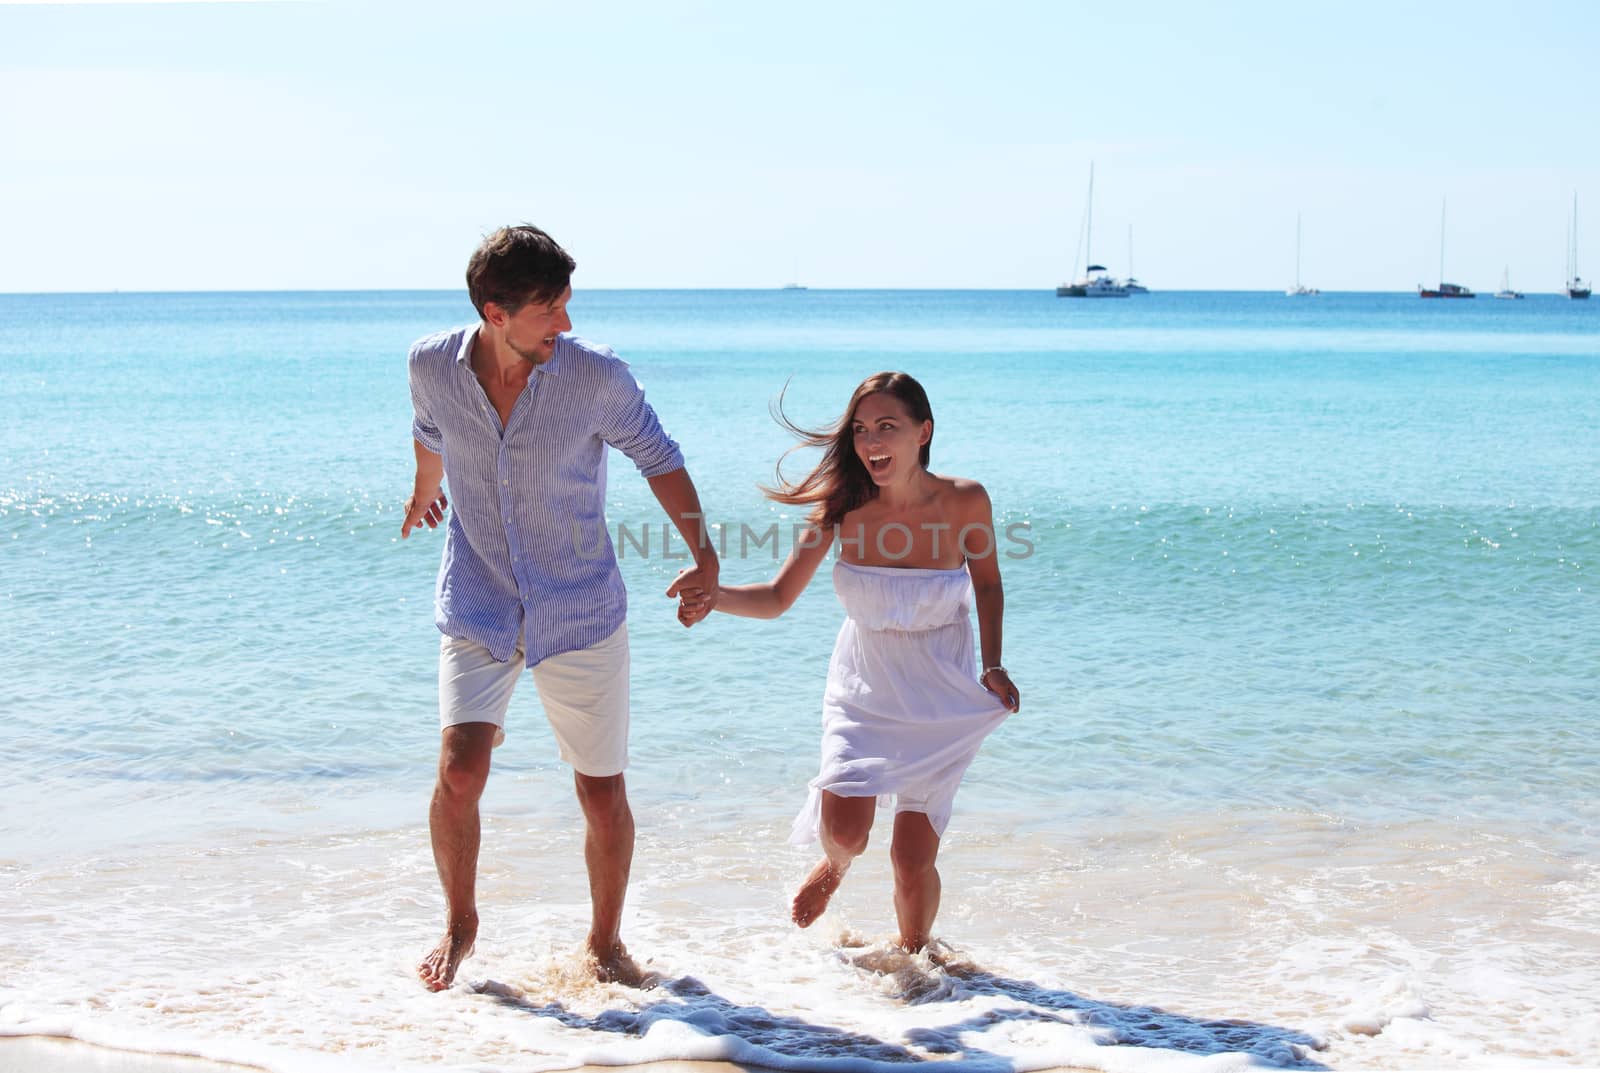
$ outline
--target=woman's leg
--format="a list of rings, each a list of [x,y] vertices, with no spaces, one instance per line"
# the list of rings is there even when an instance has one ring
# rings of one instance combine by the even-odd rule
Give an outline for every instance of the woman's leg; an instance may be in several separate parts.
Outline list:
[[[894,878],[894,901],[899,930],[898,945],[909,952],[918,952],[926,946],[940,902],[941,881],[936,862],[940,839],[924,812],[905,811],[896,814],[891,850]]]
[[[792,920],[804,929],[821,916],[852,862],[867,846],[876,806],[876,797],[842,797],[823,790],[821,805],[820,835],[824,856],[803,883],[792,903]]]

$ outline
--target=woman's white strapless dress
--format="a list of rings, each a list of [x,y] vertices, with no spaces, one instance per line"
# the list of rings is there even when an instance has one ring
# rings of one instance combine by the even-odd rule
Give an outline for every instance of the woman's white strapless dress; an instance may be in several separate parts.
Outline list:
[[[794,822],[789,841],[801,845],[817,839],[823,790],[846,797],[895,795],[897,811],[924,811],[935,831],[943,836],[961,778],[984,740],[1009,714],[997,697],[978,682],[971,617],[972,585],[965,566],[949,570],[861,566],[837,560],[833,572],[835,591],[847,614],[835,644],[823,701],[820,773],[810,782],[808,800]]]

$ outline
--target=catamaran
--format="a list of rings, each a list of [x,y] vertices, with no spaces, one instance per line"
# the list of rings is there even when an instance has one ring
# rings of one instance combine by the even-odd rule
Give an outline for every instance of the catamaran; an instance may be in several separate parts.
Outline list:
[[[1071,282],[1058,285],[1056,289],[1056,297],[1089,298],[1127,298],[1130,292],[1125,284],[1111,277],[1105,266],[1088,262],[1084,275]],[[1085,215],[1083,248],[1085,252],[1085,260],[1091,262],[1093,185],[1094,179],[1094,166],[1091,161],[1089,184]]]

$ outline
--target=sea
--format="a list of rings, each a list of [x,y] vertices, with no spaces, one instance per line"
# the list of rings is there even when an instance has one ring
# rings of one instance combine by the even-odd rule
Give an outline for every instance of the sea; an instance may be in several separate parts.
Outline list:
[[[438,748],[433,592],[443,532],[399,533],[413,468],[405,353],[415,338],[474,318],[460,292],[60,294],[0,297],[0,1035],[58,1035],[125,1049],[250,1062],[278,1073],[437,1070],[520,1073],[668,1060],[713,1060],[808,1073],[881,1073],[924,1064],[954,1073],[1530,1068],[1600,1066],[1600,305],[1554,297],[1426,303],[1409,294],[1155,293],[1107,303],[1057,299],[1048,291],[583,291],[570,304],[577,335],[615,347],[684,451],[733,584],[771,576],[799,514],[761,495],[792,442],[773,410],[807,426],[836,421],[856,384],[878,370],[907,370],[926,386],[935,412],[932,469],[981,481],[1003,532],[1004,657],[1023,699],[968,771],[940,855],[944,899],[928,955],[895,949],[886,813],[823,920],[797,930],[787,904],[817,855],[785,841],[817,763],[821,689],[841,612],[825,568],[783,618],[678,624],[664,591],[684,562],[642,477],[612,451],[607,516],[631,598],[633,748],[627,780],[639,832],[623,931],[644,986],[595,983],[580,956],[589,917],[580,812],[530,681],[519,688],[483,803],[479,941],[453,989],[430,995],[414,976],[443,923],[426,819]]]

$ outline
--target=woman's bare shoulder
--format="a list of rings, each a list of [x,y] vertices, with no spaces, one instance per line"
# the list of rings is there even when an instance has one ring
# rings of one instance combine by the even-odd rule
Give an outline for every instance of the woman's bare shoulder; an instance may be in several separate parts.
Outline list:
[[[972,508],[985,506],[988,502],[988,493],[981,483],[972,479],[948,475],[931,475],[939,484],[941,497],[954,506]]]

